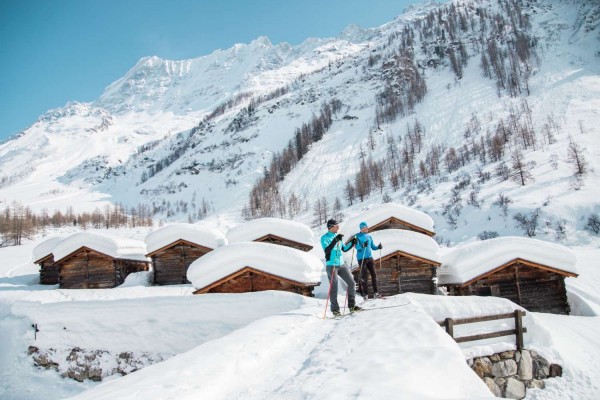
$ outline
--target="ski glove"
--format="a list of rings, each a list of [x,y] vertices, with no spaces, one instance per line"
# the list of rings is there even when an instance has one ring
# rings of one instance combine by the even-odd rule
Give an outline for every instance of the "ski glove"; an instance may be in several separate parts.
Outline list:
[[[369,244],[367,239],[362,245],[363,248],[367,248]]]
[[[356,245],[358,243],[358,239],[355,237],[353,237],[352,242],[353,245]]]
[[[382,244],[380,243],[377,248],[380,250],[382,249]]]
[[[334,238],[334,242],[338,242],[342,240],[343,238],[343,234],[339,234]]]

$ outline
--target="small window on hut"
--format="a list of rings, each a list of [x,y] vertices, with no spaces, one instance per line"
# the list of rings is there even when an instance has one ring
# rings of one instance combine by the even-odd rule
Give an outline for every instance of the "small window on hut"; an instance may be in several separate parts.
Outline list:
[[[492,285],[481,288],[479,292],[480,297],[481,296],[492,296],[496,297],[500,296],[500,290],[499,285]]]

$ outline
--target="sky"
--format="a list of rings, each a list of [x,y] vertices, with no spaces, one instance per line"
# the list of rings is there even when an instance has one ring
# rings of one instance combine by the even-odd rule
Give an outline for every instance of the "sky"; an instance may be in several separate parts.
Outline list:
[[[260,36],[268,36],[273,45],[284,41],[296,46],[309,37],[336,37],[348,24],[356,24],[366,28],[379,26],[392,20],[408,6],[422,0],[306,0],[302,1],[264,0],[249,1],[237,0],[210,1],[206,0],[0,0],[0,141],[32,125],[40,115],[51,109],[64,106],[69,101],[89,102],[97,99],[108,85],[124,75],[142,57],[155,55],[165,59],[178,60],[194,58],[209,54],[215,50],[228,48],[237,43],[247,43]]]

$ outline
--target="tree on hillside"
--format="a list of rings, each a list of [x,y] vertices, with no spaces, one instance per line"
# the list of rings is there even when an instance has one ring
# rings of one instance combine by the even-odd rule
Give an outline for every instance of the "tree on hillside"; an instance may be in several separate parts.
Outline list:
[[[575,169],[575,173],[580,176],[583,175],[587,172],[588,163],[583,154],[583,149],[570,138],[569,144],[567,148],[568,163],[572,165]]]
[[[511,156],[511,170],[510,177],[515,181],[523,186],[528,182],[534,180],[533,176],[531,172],[535,164],[532,162],[527,162],[524,157],[521,151],[517,150]]]

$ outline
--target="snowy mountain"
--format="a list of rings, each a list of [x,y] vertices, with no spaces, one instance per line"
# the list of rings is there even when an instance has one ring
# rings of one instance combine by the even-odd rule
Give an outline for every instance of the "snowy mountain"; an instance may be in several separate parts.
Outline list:
[[[472,0],[444,4],[428,3],[415,6],[389,23],[371,30],[349,25],[336,39],[309,39],[295,48],[285,43],[274,45],[265,37],[192,60],[172,61],[151,57],[142,59],[122,78],[108,86],[100,98],[91,104],[72,104],[50,112],[12,141],[0,145],[0,198],[8,203],[17,200],[37,210],[73,207],[80,212],[116,202],[129,206],[148,203],[160,218],[195,221],[211,214],[238,221],[243,213],[256,217],[285,216],[318,225],[317,203],[324,204],[325,214],[352,213],[389,199],[425,210],[435,219],[443,240],[459,241],[486,231],[508,234],[515,228],[506,219],[519,212],[525,216],[541,207],[550,237],[557,230],[580,231],[588,215],[598,212],[595,182],[599,149],[595,136],[599,91],[598,5],[588,1],[507,1]],[[572,142],[587,162],[585,173],[574,174],[567,151]],[[519,183],[510,179],[514,155],[520,157],[528,178]],[[504,228],[488,217],[499,212],[499,193],[509,202],[512,212],[504,213]],[[478,230],[466,233],[457,228],[476,219]],[[565,210],[556,199],[567,199],[576,206]],[[371,187],[365,189],[360,182],[366,171]],[[263,192],[252,205],[250,193]]]
[[[0,147],[0,234],[14,225],[3,222],[33,217],[14,203],[20,201],[62,236],[86,229],[148,242],[154,248],[171,237],[170,229],[154,230],[164,220],[197,222],[221,235],[233,226],[227,239],[235,243],[273,216],[304,222],[314,228],[302,236],[319,237],[325,220],[335,215],[348,235],[383,202],[396,202],[411,207],[417,225],[437,233],[423,245],[447,256],[453,249],[486,247],[477,241],[502,236],[528,236],[569,246],[575,255],[578,277],[564,279],[572,316],[527,312],[525,346],[564,368],[563,375],[528,388],[526,400],[597,399],[599,395],[600,274],[596,265],[600,254],[599,181],[600,155],[600,4],[590,0],[468,0],[418,4],[378,28],[347,27],[336,39],[307,39],[302,45],[274,44],[264,37],[192,60],[174,61],[145,57],[92,103],[72,103],[42,115],[35,124]],[[370,310],[339,319],[324,319],[328,284],[324,270],[314,298],[280,292],[192,295],[193,285],[148,286],[147,278],[130,276],[120,288],[67,290],[39,283],[39,271],[31,256],[48,247],[45,228],[19,246],[0,246],[0,398],[156,398],[342,399],[351,398],[470,399],[491,398],[491,391],[464,360],[515,349],[513,336],[458,344],[439,327],[438,321],[512,312],[520,307],[503,298],[435,296],[406,293],[360,304]],[[127,207],[122,214],[143,208],[155,216],[154,226],[141,211],[127,228],[112,228],[108,222],[115,202]],[[455,327],[457,334],[466,335],[514,328],[504,320]],[[83,226],[72,213],[95,210],[91,225]],[[53,210],[66,211],[67,226],[50,218]],[[394,242],[389,232],[378,233],[385,244]],[[322,259],[324,254],[317,245],[309,255]],[[402,235],[415,248],[414,234]]]

